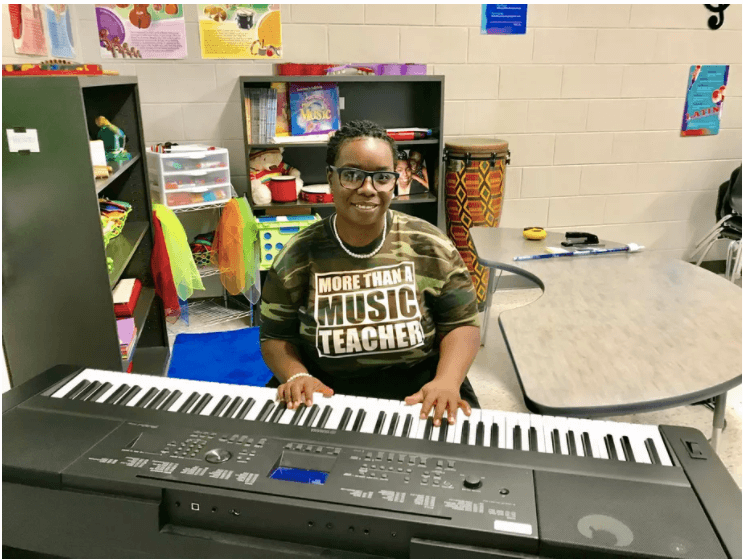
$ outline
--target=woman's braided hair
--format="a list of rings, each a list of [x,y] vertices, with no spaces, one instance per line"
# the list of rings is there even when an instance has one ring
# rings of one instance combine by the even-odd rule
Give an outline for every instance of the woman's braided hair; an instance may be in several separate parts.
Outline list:
[[[389,144],[393,157],[393,166],[397,165],[398,157],[398,150],[395,141],[387,135],[386,130],[374,122],[367,120],[356,120],[343,125],[338,131],[333,134],[328,143],[326,161],[327,165],[335,165],[338,153],[343,143],[356,138],[377,138],[385,141]]]

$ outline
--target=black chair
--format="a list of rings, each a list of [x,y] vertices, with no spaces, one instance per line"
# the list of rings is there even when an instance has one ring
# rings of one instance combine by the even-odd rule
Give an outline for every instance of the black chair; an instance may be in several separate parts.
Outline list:
[[[701,264],[713,245],[718,241],[725,240],[729,242],[728,246],[726,268],[726,278],[732,281],[741,273],[741,238],[743,229],[741,225],[741,217],[743,213],[741,209],[741,168],[740,166],[733,171],[729,180],[724,182],[719,188],[715,214],[718,221],[714,226],[696,246],[690,257],[691,261],[701,251],[701,255],[696,262],[697,267]]]

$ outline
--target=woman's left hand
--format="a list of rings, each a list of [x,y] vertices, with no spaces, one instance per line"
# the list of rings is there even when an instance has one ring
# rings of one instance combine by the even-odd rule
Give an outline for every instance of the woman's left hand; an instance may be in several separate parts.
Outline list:
[[[433,419],[434,426],[440,426],[445,412],[450,425],[456,422],[457,410],[461,407],[465,415],[469,416],[471,413],[471,407],[466,401],[460,398],[459,386],[454,386],[449,383],[434,380],[422,386],[420,390],[414,394],[405,398],[405,403],[409,405],[414,405],[422,402],[420,418],[425,420],[433,407],[435,409]]]

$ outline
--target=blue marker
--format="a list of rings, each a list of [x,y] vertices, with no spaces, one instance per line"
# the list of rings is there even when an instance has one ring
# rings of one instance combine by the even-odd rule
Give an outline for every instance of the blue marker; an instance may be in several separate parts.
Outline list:
[[[624,252],[636,252],[644,249],[646,247],[633,243],[629,243],[627,246],[623,247],[607,249],[592,249],[579,251],[565,252],[520,256],[514,257],[514,261],[520,261],[544,259],[563,257],[580,256]]]

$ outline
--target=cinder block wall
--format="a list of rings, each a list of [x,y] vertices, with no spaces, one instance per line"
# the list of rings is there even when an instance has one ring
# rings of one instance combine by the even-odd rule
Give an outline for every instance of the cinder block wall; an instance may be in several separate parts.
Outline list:
[[[542,225],[556,231],[590,230],[607,239],[636,243],[681,258],[712,224],[717,188],[741,161],[741,5],[732,5],[726,10],[724,27],[716,32],[706,28],[710,12],[701,5],[529,5],[526,36],[486,36],[479,32],[481,5],[321,5],[282,5],[284,62],[416,62],[429,64],[429,73],[446,75],[445,136],[493,136],[509,140],[513,164],[508,168],[502,226]],[[208,142],[229,148],[233,179],[238,192],[244,192],[247,180],[237,76],[273,74],[270,62],[201,60],[196,5],[185,6],[189,57],[182,60],[113,61],[100,59],[93,5],[73,5],[72,11],[78,59],[139,77],[146,143],[166,141]],[[690,64],[731,64],[731,72],[719,136],[682,139],[679,133]],[[34,60],[13,53],[7,14],[3,10],[3,62]],[[724,258],[722,247],[708,258]]]

